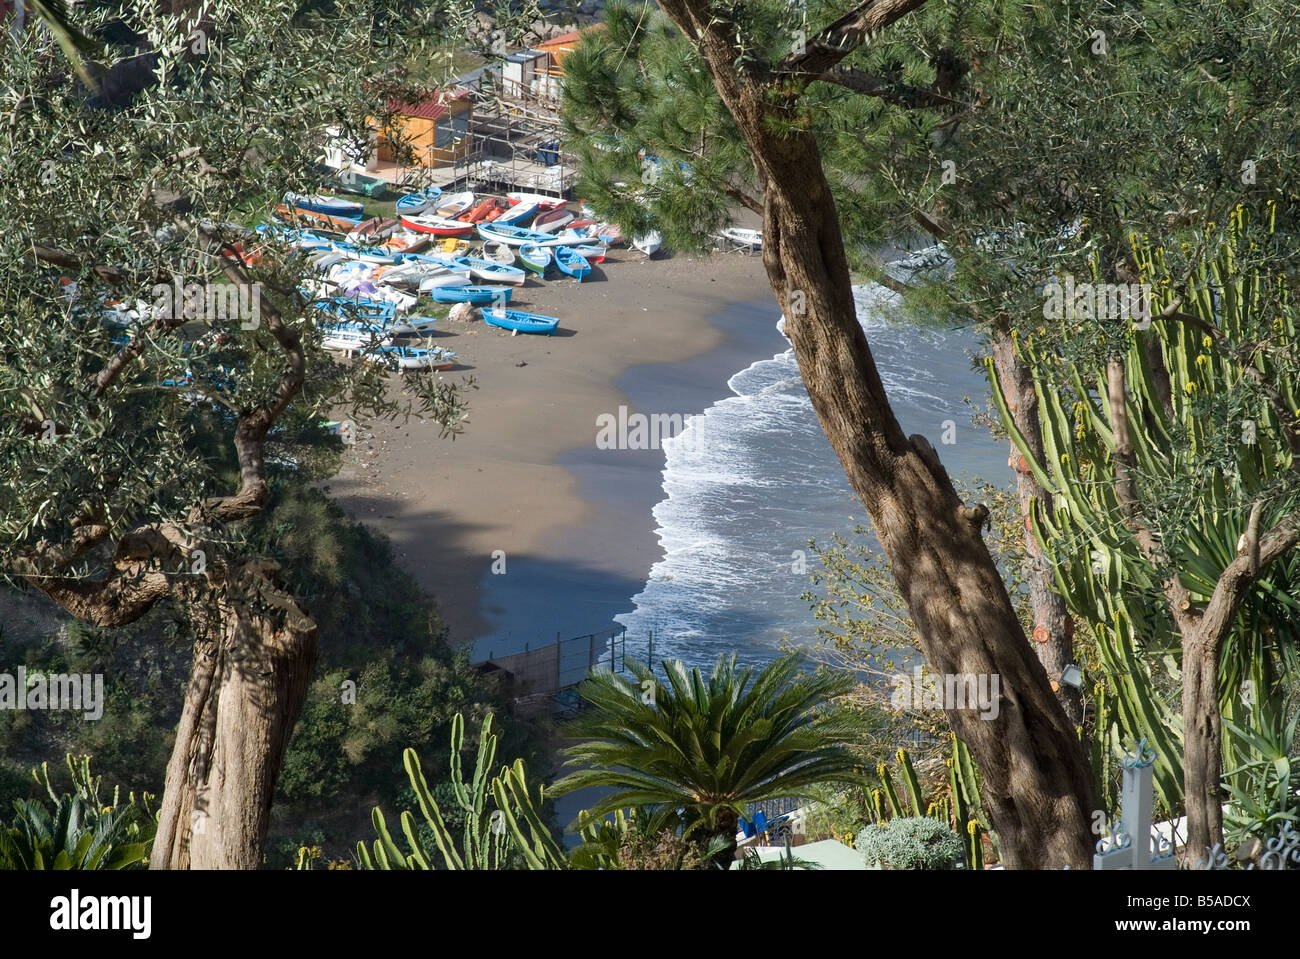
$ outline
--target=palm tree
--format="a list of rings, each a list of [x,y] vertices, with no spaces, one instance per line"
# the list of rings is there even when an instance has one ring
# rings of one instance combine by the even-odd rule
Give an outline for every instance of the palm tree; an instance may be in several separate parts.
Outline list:
[[[567,766],[585,767],[564,777],[551,788],[552,795],[562,795],[589,786],[615,789],[588,811],[596,819],[626,807],[649,805],[682,810],[685,818],[706,834],[724,838],[724,848],[713,860],[724,869],[734,857],[737,824],[748,804],[768,799],[801,797],[814,784],[857,780],[856,761],[848,747],[862,731],[858,716],[841,708],[825,708],[856,685],[852,674],[828,671],[799,676],[800,655],[784,655],[755,675],[752,668],[737,670],[735,655],[718,657],[707,683],[698,668],[688,671],[679,660],[661,663],[668,685],[658,683],[649,667],[628,662],[636,681],[607,671],[594,672],[578,689],[595,708],[575,719],[565,735],[588,740],[563,749]]]

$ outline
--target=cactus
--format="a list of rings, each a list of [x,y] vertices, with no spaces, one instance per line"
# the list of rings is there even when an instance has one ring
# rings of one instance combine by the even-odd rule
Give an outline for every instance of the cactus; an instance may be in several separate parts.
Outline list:
[[[512,854],[519,853],[528,869],[567,869],[567,861],[561,848],[554,840],[541,813],[543,790],[530,788],[521,759],[490,776],[497,749],[497,739],[490,714],[484,718],[473,779],[465,783],[460,757],[464,736],[464,719],[459,713],[453,718],[451,734],[450,780],[455,800],[465,814],[466,824],[459,843],[453,837],[425,779],[417,754],[411,749],[405,750],[402,761],[426,824],[445,868],[449,870],[492,870],[505,868]],[[404,811],[398,820],[410,853],[404,853],[393,837],[380,808],[372,810],[372,821],[377,837],[369,850],[363,842],[357,843],[357,860],[364,870],[429,870],[436,867],[418,832],[418,824],[412,812]]]
[[[983,831],[979,822],[972,818],[967,824],[966,833],[966,859],[969,869],[976,870],[982,870],[984,866],[982,838]]]
[[[1250,234],[1249,215],[1239,206],[1223,241],[1194,265],[1189,280],[1181,280],[1163,251],[1135,238],[1132,253],[1142,280],[1154,288],[1150,328],[1126,331],[1120,354],[1130,392],[1127,401],[1136,474],[1155,497],[1175,501],[1180,520],[1163,545],[1196,602],[1207,601],[1245,529],[1250,504],[1292,467],[1284,422],[1300,407],[1300,389],[1285,357],[1297,341],[1297,320],[1283,278],[1269,276],[1261,266],[1243,266]],[[1138,546],[1111,481],[1117,452],[1104,400],[1108,394],[1104,356],[1065,364],[1055,346],[1072,335],[1068,320],[1063,328],[1017,336],[1017,348],[1034,377],[1042,427],[1043,459],[1038,461],[1016,428],[991,362],[986,364],[1000,418],[1037,480],[1053,496],[1051,511],[1036,503],[1030,519],[1034,535],[1052,560],[1056,587],[1074,616],[1087,624],[1096,649],[1091,678],[1101,690],[1091,751],[1101,796],[1108,793],[1123,742],[1147,737],[1158,757],[1154,771],[1160,803],[1174,809],[1182,798],[1181,721],[1176,695],[1176,663],[1165,678],[1161,661],[1181,646],[1171,618],[1153,601],[1167,572],[1155,568]],[[1251,677],[1261,698],[1276,694],[1277,663],[1292,663],[1300,631],[1295,587],[1300,564],[1293,555],[1271,565],[1242,603],[1236,627],[1222,649],[1221,705],[1234,713],[1242,680]],[[1148,355],[1159,354],[1169,375],[1168,394],[1157,388]],[[1225,762],[1242,748],[1236,737],[1224,736]],[[1267,382],[1275,395],[1267,399],[1249,380]],[[1276,521],[1278,508],[1265,511],[1264,528]],[[1166,319],[1161,310],[1177,307],[1181,315]]]
[[[896,751],[896,756],[902,771],[904,783],[913,816],[922,816],[923,802],[919,780],[909,755],[905,749],[901,748]]]
[[[907,813],[898,795],[887,766],[882,762],[877,765],[877,773],[883,794],[888,804],[889,812],[889,818],[905,816]]]
[[[881,785],[870,792],[871,806],[877,823],[908,816],[933,818],[947,823],[960,833],[974,823],[979,836],[988,834],[997,850],[996,836],[992,833],[980,799],[978,774],[968,749],[960,739],[951,734],[951,753],[944,761],[948,772],[948,791],[927,804],[924,799],[919,777],[908,751],[901,748],[895,752],[908,799],[908,808],[900,800],[888,767],[883,763],[877,765],[877,775]],[[967,842],[968,861],[983,863],[982,844],[977,837],[974,844],[979,847],[978,852]]]

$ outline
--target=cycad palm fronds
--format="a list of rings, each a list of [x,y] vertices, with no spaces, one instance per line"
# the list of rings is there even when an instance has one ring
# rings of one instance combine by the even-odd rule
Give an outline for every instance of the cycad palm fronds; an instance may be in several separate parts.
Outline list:
[[[800,656],[790,653],[759,671],[737,667],[735,655],[719,657],[707,681],[698,668],[689,670],[679,661],[662,662],[665,682],[659,682],[648,667],[628,662],[636,681],[605,671],[594,673],[578,690],[595,708],[572,723],[567,733],[585,741],[564,750],[568,766],[585,767],[561,779],[552,789],[556,796],[592,785],[616,790],[588,810],[595,818],[625,807],[660,804],[683,810],[715,828],[723,811],[743,815],[746,804],[768,799],[799,797],[813,784],[854,780],[856,762],[848,747],[860,730],[852,713],[824,707],[854,687],[852,675],[825,671],[799,676]],[[731,815],[722,815],[722,825],[735,822]]]

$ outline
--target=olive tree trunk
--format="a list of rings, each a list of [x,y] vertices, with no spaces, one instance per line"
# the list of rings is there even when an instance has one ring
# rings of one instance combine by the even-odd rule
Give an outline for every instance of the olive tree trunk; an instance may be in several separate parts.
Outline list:
[[[317,652],[317,628],[291,601],[267,586],[260,573],[253,579],[261,594],[241,601],[220,600],[214,611],[215,635],[196,641],[191,676],[166,777],[164,796],[150,866],[154,869],[255,869],[261,866],[274,792],[291,735],[305,700]]]

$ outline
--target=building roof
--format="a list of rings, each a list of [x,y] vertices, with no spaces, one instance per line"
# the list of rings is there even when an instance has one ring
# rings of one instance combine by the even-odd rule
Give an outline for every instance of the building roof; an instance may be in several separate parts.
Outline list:
[[[559,46],[567,46],[575,44],[579,39],[582,34],[578,31],[573,31],[552,38],[546,41],[536,44],[536,49],[545,50]]]
[[[416,103],[398,100],[390,100],[387,105],[390,111],[407,116],[435,120],[441,117],[448,111],[450,103],[469,98],[472,93],[467,87],[457,87],[451,90],[438,91],[425,99]]]

